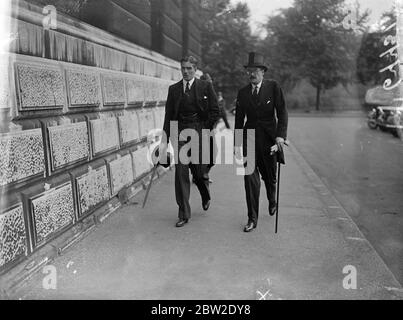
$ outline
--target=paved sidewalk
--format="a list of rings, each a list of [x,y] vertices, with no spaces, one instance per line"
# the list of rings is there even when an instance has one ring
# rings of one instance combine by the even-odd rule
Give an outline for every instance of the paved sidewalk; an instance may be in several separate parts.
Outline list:
[[[57,272],[57,290],[43,290],[42,282],[45,275],[40,273],[28,282],[14,299],[228,299],[370,299],[403,299],[403,290],[392,274],[343,209],[293,146],[286,150],[286,166],[282,166],[280,203],[279,234],[274,233],[275,218],[268,216],[264,188],[262,184],[260,220],[257,229],[250,233],[244,233],[242,229],[247,220],[243,178],[235,175],[235,166],[223,165],[214,167],[211,176],[212,205],[207,213],[202,210],[200,196],[192,184],[192,220],[183,228],[174,228],[177,217],[177,208],[174,198],[173,171],[164,176],[151,190],[146,208],[141,208],[144,192],[139,193],[129,204],[119,209],[92,233],[53,262]],[[343,288],[343,268],[349,264],[357,269],[357,290],[347,290]]]

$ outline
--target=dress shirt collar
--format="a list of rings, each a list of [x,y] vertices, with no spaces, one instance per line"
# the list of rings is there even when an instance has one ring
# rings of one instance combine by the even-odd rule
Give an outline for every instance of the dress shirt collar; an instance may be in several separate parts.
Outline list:
[[[189,87],[191,90],[194,80],[196,79],[194,78],[193,78],[189,81],[187,81],[183,79],[183,92],[185,92],[186,88],[186,83],[189,82]]]
[[[256,85],[252,84],[252,94],[254,90],[256,86],[257,88],[258,94],[260,92],[261,84],[262,86],[262,81],[260,82]]]

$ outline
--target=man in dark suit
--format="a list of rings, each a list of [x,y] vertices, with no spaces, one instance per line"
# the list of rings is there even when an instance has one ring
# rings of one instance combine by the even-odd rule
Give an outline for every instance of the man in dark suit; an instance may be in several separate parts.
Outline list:
[[[202,154],[210,149],[209,145],[203,144],[202,137],[202,129],[212,130],[215,123],[218,119],[219,113],[217,98],[211,83],[194,78],[197,68],[197,60],[191,56],[187,56],[181,59],[181,70],[183,79],[175,84],[169,87],[168,95],[165,108],[164,131],[164,135],[160,146],[161,154],[166,154],[167,146],[170,138],[174,147],[175,165],[175,189],[176,201],[179,207],[177,227],[182,227],[187,223],[191,216],[191,210],[189,202],[190,192],[189,168],[191,170],[196,185],[201,195],[203,208],[206,212],[210,205],[211,198],[209,188],[209,180],[207,168],[209,161],[202,161]],[[181,149],[185,150],[191,139],[198,139],[199,151],[197,156],[195,150],[189,149],[192,154],[190,159],[185,157]],[[189,132],[188,128],[197,134],[193,137],[188,136],[186,140],[182,139],[181,132]],[[171,136],[171,126],[178,125],[179,136]]]
[[[250,83],[238,91],[235,120],[235,130],[243,130],[243,138],[238,140],[235,136],[235,156],[240,157],[249,158],[246,151],[248,143],[253,145],[255,163],[253,173],[244,175],[244,181],[248,213],[248,221],[244,229],[245,232],[250,232],[257,226],[259,209],[260,175],[265,183],[267,197],[269,204],[269,214],[273,216],[276,212],[276,184],[277,154],[275,150],[282,149],[287,136],[288,115],[282,90],[276,81],[270,80],[264,80],[264,74],[268,69],[263,60],[263,56],[254,52],[250,52],[248,64],[244,66],[248,74]],[[253,129],[255,133],[253,139],[247,138],[251,136],[245,131]]]
[[[217,127],[218,121],[222,118],[225,124],[227,129],[231,129],[228,121],[227,118],[225,107],[225,102],[222,96],[222,92],[219,92],[217,97],[219,112],[219,116],[217,120],[217,122],[213,127]],[[217,144],[214,136],[211,136],[210,143],[210,163],[207,167],[207,171],[209,175],[211,169],[215,164],[215,156],[218,152],[217,148]],[[210,82],[213,86],[214,89],[213,81],[209,73],[205,73],[199,78],[201,79]],[[214,182],[210,179],[209,180],[209,184],[210,183]],[[194,178],[192,182],[195,182]]]

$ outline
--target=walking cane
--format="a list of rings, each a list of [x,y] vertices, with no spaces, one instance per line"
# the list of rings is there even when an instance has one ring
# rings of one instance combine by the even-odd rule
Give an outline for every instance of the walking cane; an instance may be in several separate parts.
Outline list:
[[[277,181],[277,191],[276,208],[275,225],[275,233],[277,233],[278,227],[278,215],[279,201],[279,197],[280,179],[280,173],[281,163],[278,163]]]
[[[158,164],[155,164],[153,168],[151,178],[148,186],[146,192],[143,202],[142,208],[144,208],[148,197],[148,195],[150,191],[153,180],[154,177],[157,170]]]
[[[284,153],[283,149],[278,148],[277,153],[277,161],[278,165],[277,174],[277,185],[276,204],[275,224],[275,233],[277,233],[278,229],[278,223],[279,203],[280,183],[280,173],[281,165],[286,163],[285,162]],[[289,145],[289,141],[287,139],[284,143],[284,145],[288,146]]]

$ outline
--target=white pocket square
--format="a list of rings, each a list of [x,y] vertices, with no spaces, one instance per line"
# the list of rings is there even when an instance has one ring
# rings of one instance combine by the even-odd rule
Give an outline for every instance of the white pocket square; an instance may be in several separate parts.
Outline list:
[[[268,100],[266,104],[269,104],[271,101],[272,100]]]
[[[207,96],[204,96],[203,99],[207,99]]]

